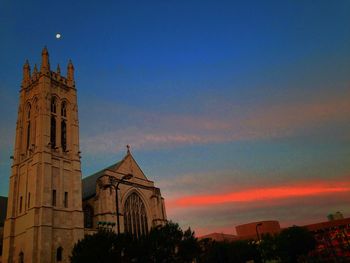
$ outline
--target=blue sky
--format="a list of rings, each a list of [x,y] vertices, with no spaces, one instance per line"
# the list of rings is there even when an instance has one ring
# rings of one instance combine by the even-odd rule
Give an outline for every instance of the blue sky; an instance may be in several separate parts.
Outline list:
[[[72,59],[75,67],[78,92],[83,177],[120,160],[125,153],[125,145],[130,144],[135,157],[148,177],[160,187],[168,205],[168,216],[185,227],[190,225],[199,233],[218,231],[232,232],[235,225],[263,219],[277,219],[283,225],[311,223],[325,220],[328,213],[340,210],[346,216],[350,216],[349,196],[350,159],[350,30],[350,1],[103,1],[57,1],[49,3],[44,1],[4,1],[0,2],[0,100],[0,195],[7,195],[16,119],[18,98],[23,62],[28,58],[32,67],[34,63],[40,64],[40,53],[44,45],[48,47],[52,70],[59,62],[64,75],[68,59]],[[267,201],[258,199],[253,203],[225,202],[218,206],[194,207],[176,207],[176,200],[183,197],[210,195],[260,188],[282,187],[287,185],[310,186],[319,185],[325,191],[300,198],[293,196]],[[57,32],[63,34],[60,40],[54,39]],[[333,189],[341,186],[346,190],[338,192]]]

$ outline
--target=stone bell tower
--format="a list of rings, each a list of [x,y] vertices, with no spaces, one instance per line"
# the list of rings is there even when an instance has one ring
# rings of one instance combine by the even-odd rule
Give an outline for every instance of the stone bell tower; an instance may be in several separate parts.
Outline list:
[[[73,64],[70,60],[67,67],[67,77],[62,76],[58,65],[56,72],[50,70],[49,56],[46,46],[42,52],[42,60],[39,72],[35,64],[32,74],[27,60],[23,67],[23,79],[20,91],[15,143],[9,190],[7,214],[4,230],[3,255],[3,262],[31,262],[35,263],[44,262],[69,262],[69,256],[75,243],[84,236],[82,205],[82,184],[79,145],[79,129],[77,99],[77,93],[75,85]]]

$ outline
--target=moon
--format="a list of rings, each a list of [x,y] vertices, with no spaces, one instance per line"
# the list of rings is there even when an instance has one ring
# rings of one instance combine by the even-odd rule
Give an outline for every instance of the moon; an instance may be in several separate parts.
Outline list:
[[[61,34],[59,33],[56,34],[56,39],[60,39],[61,38]]]

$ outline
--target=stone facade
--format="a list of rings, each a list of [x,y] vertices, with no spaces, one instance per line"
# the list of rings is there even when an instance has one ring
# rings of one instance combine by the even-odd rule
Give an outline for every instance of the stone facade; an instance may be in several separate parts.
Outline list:
[[[48,52],[45,47],[42,52],[42,60],[40,70],[35,66],[32,74],[27,61],[23,68],[23,79],[20,92],[14,154],[10,179],[7,213],[4,230],[2,262],[69,262],[69,256],[75,243],[86,234],[95,232],[98,227],[108,227],[123,232],[125,224],[131,233],[138,236],[146,232],[153,226],[161,224],[166,221],[164,202],[159,189],[154,187],[154,183],[146,178],[129,151],[122,161],[95,174],[82,180],[79,145],[79,129],[77,95],[74,78],[74,67],[70,60],[67,67],[67,77],[61,76],[60,67],[51,72]],[[119,187],[118,196],[115,195],[117,183]],[[119,217],[115,216],[118,205]],[[125,220],[123,214],[128,215]],[[84,232],[84,221],[86,227]]]
[[[35,67],[32,75],[27,61],[23,68],[23,79],[20,94],[16,132],[16,137],[12,168],[10,180],[7,215],[4,228],[3,262],[56,262],[56,257],[63,262],[69,262],[68,254],[76,241],[82,238],[84,233],[83,224],[80,159],[79,151],[77,99],[74,78],[74,69],[72,63],[68,63],[67,77],[61,76],[59,66],[56,72],[50,71],[49,56],[48,51],[44,48],[42,54],[42,61],[40,71]]]
[[[127,155],[119,162],[95,174],[83,179],[83,206],[85,222],[84,221],[86,233],[93,231],[100,227],[110,228],[118,232],[118,224],[121,233],[128,232],[134,235],[139,236],[147,233],[152,226],[160,225],[166,222],[166,214],[164,202],[164,198],[161,196],[160,189],[155,187],[153,181],[148,180],[134,159],[128,147]],[[116,197],[116,190],[118,187],[118,194]],[[119,220],[117,214],[117,209],[119,212]],[[129,177],[128,179],[122,179]]]

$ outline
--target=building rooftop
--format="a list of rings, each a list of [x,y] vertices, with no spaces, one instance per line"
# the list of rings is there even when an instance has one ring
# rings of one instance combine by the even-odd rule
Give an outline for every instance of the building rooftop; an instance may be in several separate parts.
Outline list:
[[[96,182],[98,178],[104,174],[106,170],[110,170],[117,169],[117,167],[123,162],[121,161],[118,162],[93,174],[87,177],[83,178],[82,183],[82,196],[83,200],[90,197],[95,195],[96,193]]]

